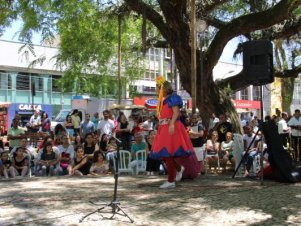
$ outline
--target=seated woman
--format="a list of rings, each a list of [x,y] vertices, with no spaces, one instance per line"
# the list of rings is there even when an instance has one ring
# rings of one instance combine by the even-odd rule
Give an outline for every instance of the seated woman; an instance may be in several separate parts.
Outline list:
[[[57,124],[54,129],[54,144],[56,145],[60,145],[62,142],[62,136],[66,135],[68,134],[66,128],[61,124]]]
[[[44,145],[43,150],[41,154],[38,158],[37,164],[36,175],[41,176],[52,176],[57,175],[57,170],[58,172],[57,165],[59,160],[59,156],[56,153],[53,148],[53,144],[50,142],[46,142]]]
[[[7,179],[12,176],[14,172],[14,168],[12,167],[12,163],[9,158],[9,151],[3,151],[2,153],[1,151],[0,168],[0,176],[4,176]]]
[[[80,135],[76,135],[74,138],[73,142],[72,143],[72,144],[75,150],[76,146],[80,145],[81,147],[83,143],[84,142],[81,137]]]
[[[244,151],[242,154],[243,157],[244,155],[245,166],[245,170],[244,177],[250,176],[249,175],[249,173],[253,165],[253,161],[256,156],[258,155],[259,151],[259,146],[260,136],[256,136],[253,131],[253,127],[251,126],[245,126],[245,133],[243,136],[244,147]]]
[[[103,175],[107,174],[109,170],[109,164],[105,161],[105,157],[103,153],[101,151],[98,151],[94,152],[93,162],[91,168],[90,167],[90,172],[89,174],[94,176]]]
[[[58,146],[59,154],[59,174],[62,175],[69,175],[71,171],[72,167],[72,162],[75,156],[74,148],[73,145],[70,144],[69,137],[66,135],[65,134],[62,138],[62,145],[60,145]]]
[[[146,162],[146,169],[147,175],[153,175],[158,174],[161,162],[160,160],[156,160],[149,157],[149,152],[150,152],[153,141],[157,131],[151,130],[148,135],[146,145],[147,143],[146,148],[147,159]]]
[[[91,133],[87,133],[85,137],[85,141],[83,145],[84,149],[84,152],[85,156],[89,159],[87,160],[92,160],[93,156],[94,156],[94,152],[99,150],[99,147],[97,143],[95,143],[94,134],[95,133],[89,132]]]
[[[146,143],[144,141],[143,137],[143,133],[136,133],[135,136],[135,141],[132,145],[131,147],[131,151],[132,161],[131,161],[129,166],[132,168],[133,172],[133,173],[137,173],[136,172],[137,167],[142,165],[145,160],[146,162],[146,159],[142,159],[141,157],[136,159],[136,152],[140,151],[141,150],[146,150]]]
[[[20,176],[25,177],[28,173],[29,166],[29,162],[27,157],[22,147],[19,147],[14,154],[12,161],[12,166],[14,169],[11,176],[12,176],[13,179],[16,176]]]
[[[106,146],[106,152],[105,157],[106,155],[106,160],[109,161],[109,164],[111,171],[115,170],[115,168],[116,162],[115,162],[117,155],[117,144],[115,138],[111,137],[108,141],[108,144]]]
[[[208,162],[209,167],[209,171],[213,165],[216,168],[218,165],[218,161],[219,157],[218,156],[220,148],[220,144],[218,141],[218,135],[217,131],[213,131],[211,135],[211,139],[208,139],[206,143],[206,158]]]
[[[233,152],[234,143],[233,138],[233,134],[231,132],[227,132],[226,135],[226,141],[223,141],[221,144],[221,150],[220,155],[222,167],[224,167],[225,169],[227,161],[230,160],[233,166],[235,165],[234,157]]]
[[[71,172],[70,171],[70,175],[80,176],[87,175],[89,174],[91,165],[90,161],[88,161],[87,156],[84,155],[84,151],[83,146],[78,146],[75,148],[75,152],[76,156],[74,159]]]
[[[107,146],[109,141],[108,136],[106,134],[102,134],[101,139],[99,144],[100,150],[104,152],[106,155],[107,150]]]

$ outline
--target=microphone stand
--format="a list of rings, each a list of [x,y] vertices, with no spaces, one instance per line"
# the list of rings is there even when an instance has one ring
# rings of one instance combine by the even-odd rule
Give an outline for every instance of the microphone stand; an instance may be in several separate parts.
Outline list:
[[[132,223],[135,221],[131,218],[129,216],[120,206],[120,202],[117,199],[118,180],[119,174],[119,157],[120,159],[119,150],[120,144],[122,143],[121,140],[110,134],[109,135],[107,135],[113,138],[114,138],[117,144],[117,152],[115,168],[114,177],[115,182],[114,183],[114,190],[113,199],[110,203],[102,204],[100,205],[105,205],[87,214],[81,218],[79,222],[81,223],[87,217],[95,213],[100,212],[107,207],[113,208],[112,209],[112,213],[113,215],[109,218],[112,219],[117,214],[127,217],[130,221]],[[98,205],[92,202],[91,202],[92,204],[96,205]]]

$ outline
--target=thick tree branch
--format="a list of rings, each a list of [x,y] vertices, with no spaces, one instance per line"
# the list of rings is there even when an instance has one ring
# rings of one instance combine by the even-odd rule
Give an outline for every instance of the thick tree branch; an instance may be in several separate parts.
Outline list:
[[[282,0],[277,4],[267,10],[261,12],[245,15],[237,18],[233,20],[219,30],[212,42],[209,48],[206,56],[210,56],[210,59],[205,57],[205,61],[204,64],[208,71],[211,71],[217,62],[221,55],[224,48],[228,41],[237,36],[257,30],[258,30],[273,26],[273,25],[281,22],[288,18],[294,9],[301,4],[301,0]]]
[[[216,28],[221,29],[223,27],[227,25],[227,23],[223,21],[213,17],[212,18],[210,17],[204,17],[202,18],[201,16],[201,18],[206,20],[207,24]]]
[[[207,13],[213,10],[214,9],[218,6],[227,2],[229,1],[227,0],[202,0],[197,6],[199,10],[197,11],[207,12]]]
[[[271,36],[269,38],[270,40],[279,39],[284,39],[295,35],[296,34],[300,33],[301,29],[301,17],[299,17],[299,18],[295,20],[289,21],[285,24],[281,30],[281,31],[276,32],[274,31],[271,32]]]
[[[232,89],[230,90],[236,91],[241,90],[250,85],[252,84],[247,83],[243,76],[243,71],[241,71],[241,72],[235,75],[222,80],[216,80],[216,84],[217,84],[219,88],[225,88],[229,86]],[[280,71],[275,71],[274,76],[280,78],[297,78],[299,74],[300,72],[301,74],[301,65],[300,65],[296,67],[296,68],[288,70]]]
[[[168,27],[164,21],[163,17],[157,12],[148,5],[146,4],[141,0],[125,0],[125,1],[131,9],[138,13],[143,14],[145,14],[146,18],[158,28],[161,34],[165,37],[167,36],[169,32],[169,28]]]
[[[275,71],[274,75],[276,76],[274,77],[284,78],[288,78],[290,77],[297,78],[298,76],[301,72],[301,65],[298,66],[293,69],[280,71]]]
[[[231,90],[236,91],[243,89],[248,86],[250,85],[250,84],[246,82],[246,81],[243,77],[243,71],[242,71],[235,75],[222,80],[216,80],[215,82],[219,88],[223,89],[224,88],[229,87]]]

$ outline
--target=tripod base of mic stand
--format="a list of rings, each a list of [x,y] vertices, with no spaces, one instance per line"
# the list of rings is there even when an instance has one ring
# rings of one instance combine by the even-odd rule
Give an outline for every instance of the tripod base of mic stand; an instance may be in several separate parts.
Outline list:
[[[130,218],[128,214],[126,214],[122,208],[120,206],[120,202],[118,201],[113,201],[111,203],[105,204],[100,204],[104,206],[97,209],[89,213],[82,217],[79,221],[80,223],[84,221],[83,220],[89,216],[94,214],[97,213],[101,213],[101,210],[103,210],[108,207],[112,208],[112,212],[111,210],[112,216],[108,219],[113,219],[116,214],[126,217],[130,220],[131,223],[135,222]],[[96,205],[95,203],[91,202],[92,204]]]

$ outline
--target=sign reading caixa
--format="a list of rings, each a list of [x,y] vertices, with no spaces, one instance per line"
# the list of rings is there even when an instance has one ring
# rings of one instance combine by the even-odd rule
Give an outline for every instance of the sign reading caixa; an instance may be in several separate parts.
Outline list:
[[[156,107],[158,103],[158,100],[156,99],[149,99],[145,100],[145,105],[149,107]]]
[[[41,111],[42,110],[42,106],[40,105],[24,104],[19,104],[18,107],[19,110],[26,111],[31,111],[32,109]]]

